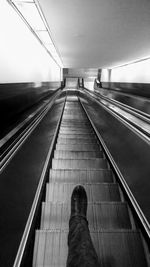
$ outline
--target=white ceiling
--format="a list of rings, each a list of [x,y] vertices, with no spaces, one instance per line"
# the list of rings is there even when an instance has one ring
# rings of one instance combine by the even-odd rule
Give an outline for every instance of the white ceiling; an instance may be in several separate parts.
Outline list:
[[[51,30],[52,35],[64,63],[64,67],[73,68],[101,68],[110,67],[127,63],[130,61],[150,56],[150,0],[39,0],[41,6]]]

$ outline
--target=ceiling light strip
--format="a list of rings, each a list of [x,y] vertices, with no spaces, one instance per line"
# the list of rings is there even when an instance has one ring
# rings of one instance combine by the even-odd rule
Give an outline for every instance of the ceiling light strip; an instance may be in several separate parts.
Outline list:
[[[123,67],[134,64],[142,62],[148,60],[150,60],[150,56],[148,56],[148,57],[135,60],[132,61],[124,64],[123,65],[119,65],[109,68],[110,69],[114,69]]]
[[[63,65],[60,54],[53,41],[49,27],[42,10],[37,0],[7,0],[10,5],[14,8],[26,24],[30,30],[38,40],[43,47],[45,48],[48,53],[53,59],[59,67],[63,68]],[[39,21],[40,22],[39,25],[42,21],[43,24],[41,28],[43,28],[42,29],[34,27],[36,24],[35,22],[35,25],[33,20],[33,23],[28,21],[28,17],[27,19],[23,13],[25,12],[21,11],[21,4],[28,5],[32,4],[33,5],[35,6],[37,13],[38,11]],[[41,34],[41,38],[40,36],[40,32],[44,32],[48,34],[47,37],[49,36],[49,42],[44,42],[44,40]],[[19,7],[20,4],[20,9]],[[27,15],[29,14],[28,12]],[[52,51],[53,49],[53,53]]]

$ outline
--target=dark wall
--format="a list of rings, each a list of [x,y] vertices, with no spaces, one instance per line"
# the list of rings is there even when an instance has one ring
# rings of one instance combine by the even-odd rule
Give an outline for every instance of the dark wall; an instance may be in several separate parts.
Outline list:
[[[43,82],[45,83],[40,83],[39,85],[32,83],[12,83],[0,84],[0,119],[1,127],[5,127],[12,119],[20,113],[32,106],[43,98],[54,93],[54,91],[60,87],[60,82]]]

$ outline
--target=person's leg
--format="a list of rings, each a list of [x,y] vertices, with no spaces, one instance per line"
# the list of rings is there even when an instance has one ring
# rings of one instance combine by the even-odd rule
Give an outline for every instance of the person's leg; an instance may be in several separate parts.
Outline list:
[[[98,258],[93,245],[90,234],[88,226],[88,222],[86,218],[87,204],[87,198],[86,193],[83,187],[81,186],[77,186],[73,191],[72,197],[71,200],[71,217],[69,223],[68,245],[68,250],[67,267],[99,267]]]

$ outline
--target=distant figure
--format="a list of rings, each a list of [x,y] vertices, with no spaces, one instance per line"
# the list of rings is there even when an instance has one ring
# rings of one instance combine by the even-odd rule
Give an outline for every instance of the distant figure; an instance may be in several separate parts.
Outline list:
[[[98,261],[98,257],[92,242],[88,226],[88,222],[86,217],[87,209],[87,196],[84,187],[80,185],[79,185],[74,188],[71,199],[71,214],[69,222],[68,246],[68,250],[67,267],[100,267],[100,265]]]

